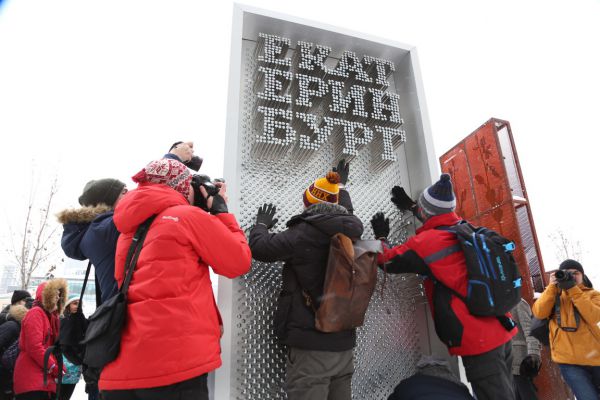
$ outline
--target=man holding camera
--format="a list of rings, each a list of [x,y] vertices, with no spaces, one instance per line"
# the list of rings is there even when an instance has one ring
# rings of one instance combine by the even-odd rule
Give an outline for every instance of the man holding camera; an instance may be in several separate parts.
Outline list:
[[[448,174],[442,174],[439,181],[425,189],[416,203],[408,197],[403,188],[397,186],[392,189],[392,202],[402,211],[411,211],[424,224],[405,243],[390,249],[384,249],[384,254],[379,256],[379,263],[384,265],[388,273],[415,273],[428,277],[424,283],[438,338],[448,346],[449,353],[462,358],[467,378],[471,384],[478,400],[507,400],[514,399],[513,380],[511,372],[512,360],[510,339],[517,333],[514,324],[507,316],[501,318],[476,316],[471,314],[463,300],[467,294],[467,267],[463,251],[448,251],[459,244],[455,233],[438,228],[452,226],[461,222],[461,218],[454,212],[456,204],[452,183]],[[385,240],[390,232],[389,221],[382,213],[377,213],[371,221],[376,238]]]
[[[127,295],[127,319],[122,335],[120,352],[117,358],[106,366],[102,372],[99,384],[104,400],[125,400],[166,399],[199,400],[208,399],[207,373],[221,366],[220,348],[221,320],[213,295],[208,266],[217,274],[233,278],[249,271],[251,254],[244,234],[233,215],[228,213],[225,183],[218,183],[219,193],[209,197],[203,186],[198,192],[207,197],[206,205],[209,212],[194,206],[194,191],[191,186],[192,176],[186,166],[174,159],[164,158],[150,163],[131,179],[140,184],[119,202],[114,213],[114,222],[121,233],[117,246],[115,276],[120,285],[123,280],[126,256],[138,226],[155,215],[142,247]]]
[[[558,364],[564,379],[578,399],[597,399],[600,395],[600,329],[598,325],[600,321],[600,292],[593,290],[591,283],[584,274],[584,270],[581,264],[575,260],[567,259],[560,264],[559,270],[550,275],[550,283],[546,288],[539,299],[533,304],[532,310],[535,317],[539,319],[549,318],[550,344],[552,360]]]

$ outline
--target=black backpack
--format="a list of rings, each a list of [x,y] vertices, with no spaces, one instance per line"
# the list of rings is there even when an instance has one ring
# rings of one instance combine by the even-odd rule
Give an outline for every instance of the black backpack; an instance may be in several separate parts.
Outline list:
[[[493,316],[504,318],[505,314],[518,304],[521,298],[521,276],[517,265],[512,255],[515,248],[514,242],[507,239],[492,230],[482,227],[475,227],[465,221],[461,222],[453,226],[443,226],[436,229],[452,232],[457,236],[458,244],[441,250],[425,258],[425,263],[429,264],[455,252],[461,251],[465,254],[468,284],[466,298],[453,291],[453,293],[464,301],[470,313],[477,316]],[[502,320],[503,326],[506,321]],[[511,329],[510,325],[505,327]]]
[[[83,342],[85,346],[84,364],[95,369],[102,369],[106,365],[116,359],[120,351],[121,335],[127,312],[127,293],[147,232],[155,217],[154,214],[139,226],[132,240],[125,262],[125,278],[118,292],[104,303],[90,316],[88,325]]]

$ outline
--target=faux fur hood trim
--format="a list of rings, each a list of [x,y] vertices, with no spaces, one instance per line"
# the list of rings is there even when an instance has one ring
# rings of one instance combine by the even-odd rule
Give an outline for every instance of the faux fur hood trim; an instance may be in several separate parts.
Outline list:
[[[13,319],[18,322],[21,322],[24,317],[29,310],[24,306],[22,305],[11,305],[9,309],[9,316]]]
[[[99,204],[95,206],[87,206],[75,209],[67,209],[60,212],[56,214],[57,219],[60,224],[76,223],[88,223],[92,222],[95,218],[102,214],[113,210],[113,208],[105,204]]]
[[[68,288],[67,281],[61,278],[57,278],[46,282],[42,290],[41,297],[41,302],[43,307],[46,311],[51,312],[57,305],[57,311],[60,315],[62,313],[68,297]],[[59,295],[58,305],[55,301],[56,294],[60,294]]]
[[[325,202],[321,203],[313,204],[304,210],[303,215],[331,214],[349,214],[345,207],[332,203]]]

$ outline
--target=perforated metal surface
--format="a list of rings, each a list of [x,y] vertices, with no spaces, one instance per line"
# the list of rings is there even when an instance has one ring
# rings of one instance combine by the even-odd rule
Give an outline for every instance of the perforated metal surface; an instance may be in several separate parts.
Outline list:
[[[273,202],[277,207],[277,217],[280,222],[272,229],[275,233],[285,229],[285,222],[303,210],[302,193],[315,178],[324,176],[341,156],[344,139],[333,135],[316,151],[274,146],[256,141],[257,136],[262,134],[262,125],[256,123],[257,97],[256,73],[258,66],[256,42],[244,40],[242,45],[243,61],[240,105],[241,185],[238,219],[243,229],[247,230],[253,225],[258,207],[264,203]],[[358,330],[358,344],[355,351],[356,371],[353,380],[353,399],[385,399],[400,380],[412,374],[420,354],[419,336],[428,332],[419,332],[415,314],[415,305],[424,301],[419,278],[413,275],[388,276],[383,288],[384,276],[380,270],[377,291],[371,302],[364,327]],[[276,343],[272,330],[272,320],[276,301],[281,285],[281,263],[268,264],[254,261],[251,272],[235,282],[233,289],[234,326],[233,330],[235,351],[233,357],[231,399],[272,399],[285,398],[283,387],[285,372],[284,348]],[[401,168],[406,168],[404,163],[398,162],[383,163],[374,159],[373,150],[364,146],[351,161],[348,189],[351,195],[356,214],[365,224],[364,238],[374,238],[368,221],[376,211],[382,211],[392,218],[390,239],[395,242],[405,239],[412,227],[408,217],[402,218],[389,200],[391,186],[400,184]],[[404,146],[398,146],[396,152],[398,156],[404,151]],[[388,91],[394,92],[393,80]]]

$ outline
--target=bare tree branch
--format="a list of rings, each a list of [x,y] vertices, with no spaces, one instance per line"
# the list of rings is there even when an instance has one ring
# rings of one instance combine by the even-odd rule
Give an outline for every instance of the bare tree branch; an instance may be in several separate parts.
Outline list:
[[[581,246],[580,241],[573,238],[560,228],[554,234],[550,234],[549,237],[552,241],[554,245],[555,256],[561,261],[567,259],[573,259],[582,262],[583,252]]]
[[[25,289],[29,286],[32,275],[43,263],[48,260],[50,255],[54,252],[52,248],[52,241],[56,236],[58,230],[58,226],[51,227],[49,222],[50,220],[52,203],[58,190],[58,178],[55,176],[45,197],[43,206],[39,208],[36,205],[36,197],[39,181],[35,182],[32,175],[32,184],[30,189],[25,218],[19,239],[20,245],[15,245],[13,229],[9,227],[13,241],[12,250],[9,250],[17,264],[19,271],[20,284],[21,288]],[[49,267],[49,273],[56,269],[56,264]]]

